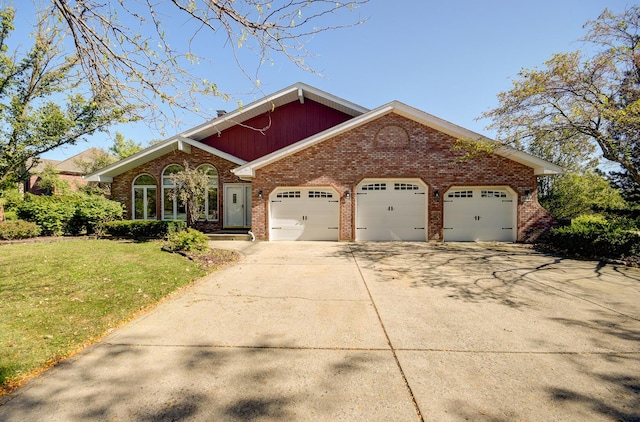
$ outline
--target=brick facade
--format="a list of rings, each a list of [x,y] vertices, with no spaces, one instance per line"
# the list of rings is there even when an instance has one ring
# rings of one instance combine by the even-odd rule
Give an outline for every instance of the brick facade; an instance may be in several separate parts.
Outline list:
[[[258,240],[268,240],[268,196],[277,186],[331,186],[341,194],[340,211],[340,240],[346,241],[355,239],[355,189],[364,178],[414,178],[422,180],[428,187],[428,240],[443,240],[443,207],[442,198],[447,190],[454,186],[507,186],[516,193],[518,200],[517,204],[518,241],[532,241],[552,224],[552,216],[539,205],[536,197],[537,185],[533,169],[502,156],[491,154],[466,162],[456,161],[464,153],[451,151],[455,138],[396,114],[389,114],[258,169],[253,183],[252,212],[252,230]],[[436,200],[433,194],[437,190],[441,197]],[[347,191],[352,193],[348,199],[343,193]],[[262,191],[263,200],[258,197],[258,191]],[[525,198],[528,191],[531,198]]]
[[[114,178],[111,188],[111,199],[118,201],[125,205],[126,211],[125,218],[132,219],[132,185],[135,178],[140,175],[147,174],[155,177],[157,190],[156,213],[158,219],[162,219],[162,204],[161,187],[162,174],[165,168],[172,164],[184,165],[185,161],[192,167],[197,167],[203,164],[211,164],[217,169],[219,178],[218,193],[219,220],[214,222],[199,222],[196,227],[203,231],[208,231],[221,229],[223,225],[223,211],[224,207],[223,186],[227,183],[244,183],[230,171],[238,165],[195,147],[191,149],[191,153],[187,153],[177,150],[119,175]]]

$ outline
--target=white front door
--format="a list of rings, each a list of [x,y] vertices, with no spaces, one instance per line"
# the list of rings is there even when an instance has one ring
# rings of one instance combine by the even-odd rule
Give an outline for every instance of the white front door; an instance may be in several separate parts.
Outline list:
[[[251,226],[251,184],[224,184],[224,195],[223,202],[224,210],[224,227],[239,227],[246,228]]]

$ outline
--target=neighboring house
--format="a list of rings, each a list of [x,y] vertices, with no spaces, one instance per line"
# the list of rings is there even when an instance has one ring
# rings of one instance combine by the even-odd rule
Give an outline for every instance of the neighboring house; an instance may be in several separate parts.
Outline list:
[[[47,193],[39,185],[40,175],[47,165],[53,165],[57,172],[60,179],[68,182],[71,191],[76,191],[81,187],[87,185],[87,181],[83,178],[86,174],[85,170],[77,163],[87,162],[91,162],[99,151],[98,148],[90,148],[63,161],[47,159],[40,159],[37,165],[31,168],[29,177],[24,184],[24,192],[39,195]]]
[[[514,149],[504,148],[470,161],[459,161],[464,152],[451,150],[457,138],[481,140],[480,135],[396,101],[371,110],[298,82],[272,95],[161,142],[88,176],[87,181],[112,182],[112,198],[125,204],[130,219],[184,219],[187,211],[167,194],[172,187],[169,175],[181,169],[184,163],[207,170],[210,178],[205,217],[198,227],[206,231],[228,228],[250,228],[258,240],[359,240],[532,241],[552,224],[552,217],[537,202],[537,176],[557,174],[562,170],[558,166]]]

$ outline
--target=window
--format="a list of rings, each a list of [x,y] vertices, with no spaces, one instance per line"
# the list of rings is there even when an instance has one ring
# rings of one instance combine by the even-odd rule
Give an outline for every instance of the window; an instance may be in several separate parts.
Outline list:
[[[186,221],[186,207],[175,198],[171,199],[171,192],[174,188],[174,184],[171,180],[170,176],[183,170],[182,166],[173,164],[166,167],[163,173],[162,178],[163,211],[163,220],[181,220]]]
[[[321,191],[309,191],[308,193],[308,197],[311,198],[333,198],[333,194],[331,192]]]
[[[419,186],[415,184],[405,183],[395,183],[394,186],[394,190],[419,190]]]
[[[386,190],[386,183],[370,183],[372,184],[367,184],[362,186],[361,189],[363,191],[371,191]]]
[[[200,171],[207,175],[209,180],[207,189],[205,192],[205,200],[202,219],[209,221],[218,221],[219,217],[218,208],[218,186],[219,182],[217,169],[211,165],[207,164],[204,164],[198,167],[198,171]]]
[[[279,198],[300,198],[301,196],[301,191],[288,191],[284,192],[281,192],[276,195],[278,199]]]
[[[465,190],[467,191],[456,191],[448,193],[447,197],[452,198],[473,198],[473,191],[469,190]]]
[[[482,190],[484,191],[481,191],[481,197],[484,198],[506,198],[507,196],[506,192],[502,191],[501,191]]]
[[[133,209],[132,218],[135,220],[155,220],[157,216],[156,211],[156,202],[157,194],[156,181],[152,176],[145,174],[135,177],[133,184]]]

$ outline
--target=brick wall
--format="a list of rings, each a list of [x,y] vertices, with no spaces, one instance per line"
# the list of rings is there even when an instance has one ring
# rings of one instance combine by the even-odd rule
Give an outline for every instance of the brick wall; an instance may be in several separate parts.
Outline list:
[[[253,185],[252,230],[259,240],[268,240],[268,196],[277,186],[332,186],[341,194],[348,190],[353,194],[348,199],[342,194],[340,216],[340,240],[354,240],[355,188],[364,178],[419,178],[429,187],[428,216],[428,239],[440,241],[443,237],[442,195],[452,186],[509,186],[518,196],[518,241],[532,241],[552,223],[551,216],[538,204],[536,194],[536,180],[532,169],[502,156],[486,155],[468,162],[455,161],[464,153],[450,151],[455,139],[445,134],[395,114],[390,114],[311,147],[257,170]],[[527,191],[534,193],[530,201],[523,200]],[[432,197],[435,190],[439,190],[441,198],[437,201]],[[396,142],[389,137],[395,134],[404,138]],[[257,197],[259,190],[263,192],[263,200]]]
[[[157,189],[157,207],[156,214],[158,219],[162,219],[161,182],[162,172],[169,164],[177,164],[183,166],[186,160],[190,167],[196,167],[205,164],[211,164],[217,169],[219,178],[218,190],[219,194],[219,222],[199,222],[197,228],[204,231],[209,231],[222,228],[224,200],[223,195],[223,187],[225,183],[242,183],[230,170],[238,165],[210,154],[203,150],[193,147],[190,154],[180,151],[174,151],[115,177],[111,187],[111,199],[115,200],[124,204],[126,209],[125,218],[132,219],[132,184],[134,179],[141,174],[149,174],[155,178]]]

